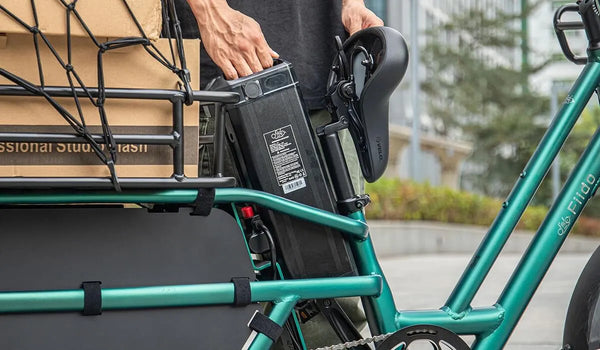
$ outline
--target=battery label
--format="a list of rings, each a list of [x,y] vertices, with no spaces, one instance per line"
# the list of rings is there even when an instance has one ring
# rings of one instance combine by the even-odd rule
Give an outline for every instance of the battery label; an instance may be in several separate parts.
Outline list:
[[[292,181],[282,185],[283,192],[286,194],[302,188],[306,187],[306,183],[303,177]]]
[[[273,169],[279,185],[281,186],[285,194],[298,190],[307,186],[304,179],[307,175],[301,156],[298,150],[296,139],[291,124],[280,128],[276,129],[263,134],[266,145],[269,152]]]

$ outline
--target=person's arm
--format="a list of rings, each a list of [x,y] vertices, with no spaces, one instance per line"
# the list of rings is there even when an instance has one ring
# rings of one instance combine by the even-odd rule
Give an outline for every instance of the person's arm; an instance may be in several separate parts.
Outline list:
[[[205,49],[216,65],[220,67],[227,79],[234,79],[260,71],[273,65],[273,58],[277,58],[278,54],[270,48],[265,39],[259,24],[251,18],[229,7],[226,0],[187,0],[196,18]]]
[[[360,30],[363,29],[375,26],[381,26],[385,23],[366,7],[363,0],[342,0],[342,22],[345,28],[348,32],[351,35]]]

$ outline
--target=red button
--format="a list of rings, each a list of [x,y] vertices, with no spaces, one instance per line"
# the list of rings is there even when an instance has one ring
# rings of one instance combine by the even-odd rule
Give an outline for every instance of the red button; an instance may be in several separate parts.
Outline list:
[[[250,206],[246,206],[241,208],[242,215],[244,219],[249,219],[255,216],[254,211],[252,207]]]

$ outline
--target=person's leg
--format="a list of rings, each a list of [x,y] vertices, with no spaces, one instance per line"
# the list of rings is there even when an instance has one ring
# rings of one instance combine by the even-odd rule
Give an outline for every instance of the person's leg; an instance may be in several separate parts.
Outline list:
[[[339,339],[326,319],[322,314],[319,314],[300,326],[309,348],[315,348],[339,343]],[[351,135],[347,130],[343,130],[339,135],[344,155],[355,193],[360,194],[364,194],[364,178],[361,171],[359,161]],[[360,298],[356,297],[336,299],[340,306],[348,316],[359,331],[366,325],[366,317],[360,305]],[[331,121],[331,116],[327,110],[318,110],[310,113],[311,122],[314,129]],[[320,143],[317,142],[320,150]]]

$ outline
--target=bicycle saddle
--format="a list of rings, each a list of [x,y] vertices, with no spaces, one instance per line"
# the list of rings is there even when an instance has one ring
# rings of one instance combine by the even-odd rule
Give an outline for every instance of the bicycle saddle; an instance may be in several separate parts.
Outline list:
[[[347,127],[351,133],[358,155],[363,175],[368,182],[373,182],[383,175],[388,162],[389,146],[389,98],[404,76],[408,63],[408,50],[405,40],[399,32],[389,27],[372,27],[357,32],[343,43],[337,37],[338,53],[334,60],[328,82],[327,100],[329,111],[332,115],[333,123],[320,130],[325,133],[340,130]]]

